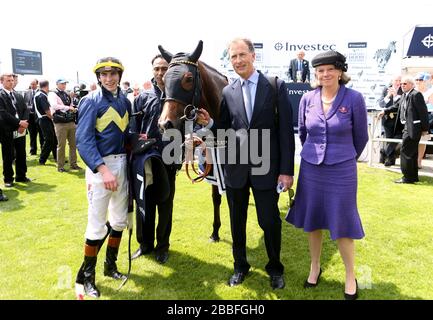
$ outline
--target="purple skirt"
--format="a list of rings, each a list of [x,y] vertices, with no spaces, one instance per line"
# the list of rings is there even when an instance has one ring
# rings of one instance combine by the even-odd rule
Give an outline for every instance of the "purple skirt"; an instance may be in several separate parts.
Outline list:
[[[325,229],[330,231],[331,239],[345,238],[360,239],[364,237],[364,232],[357,208],[357,170],[356,159],[349,160],[344,162],[333,165],[327,165],[323,164],[317,165],[310,164],[302,159],[301,163],[294,204],[289,210],[285,220],[299,228],[303,228],[305,232],[310,232],[320,229]]]

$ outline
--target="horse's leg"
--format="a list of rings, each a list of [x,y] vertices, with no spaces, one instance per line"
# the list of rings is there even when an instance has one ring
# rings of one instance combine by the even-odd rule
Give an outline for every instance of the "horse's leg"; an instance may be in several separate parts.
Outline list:
[[[218,186],[214,185],[212,185],[212,196],[214,212],[213,231],[212,235],[210,236],[210,240],[213,242],[217,242],[220,240],[219,233],[219,229],[221,225],[220,215],[221,195],[220,195],[218,190]]]

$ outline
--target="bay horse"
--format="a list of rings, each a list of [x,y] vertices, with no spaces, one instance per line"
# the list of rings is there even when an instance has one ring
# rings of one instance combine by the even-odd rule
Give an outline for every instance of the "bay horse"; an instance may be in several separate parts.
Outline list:
[[[191,113],[195,113],[198,108],[205,108],[213,119],[218,119],[219,115],[220,104],[222,99],[222,90],[228,83],[227,77],[205,63],[198,60],[203,50],[203,41],[200,40],[195,50],[191,53],[185,53],[181,52],[174,55],[167,51],[160,44],[158,47],[163,57],[169,64],[168,69],[164,76],[165,92],[165,100],[158,123],[162,131],[169,129],[173,129],[184,130],[184,123],[185,119],[191,119]],[[214,242],[219,241],[219,229],[221,225],[220,212],[221,196],[217,185],[212,185],[212,194],[214,214],[213,227],[213,231],[210,240]]]

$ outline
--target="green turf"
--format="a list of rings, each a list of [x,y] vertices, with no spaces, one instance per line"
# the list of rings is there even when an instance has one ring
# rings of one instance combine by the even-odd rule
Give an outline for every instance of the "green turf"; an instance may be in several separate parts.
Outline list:
[[[304,290],[302,285],[309,272],[309,254],[306,234],[283,221],[283,232],[281,258],[285,268],[286,287],[276,292],[270,288],[268,276],[264,270],[267,259],[262,232],[257,223],[253,201],[251,197],[247,233],[247,253],[252,269],[243,285],[233,288],[228,287],[226,283],[232,272],[231,240],[227,204],[224,197],[221,209],[222,226],[220,243],[209,243],[212,225],[211,187],[205,183],[191,184],[182,170],[177,177],[177,181],[169,262],[164,265],[157,264],[153,255],[142,257],[133,262],[131,278],[121,291],[116,291],[119,283],[102,275],[105,246],[99,255],[96,282],[102,294],[101,299],[327,299],[343,299],[344,268],[336,246],[325,231],[322,259],[323,272],[320,284],[316,289]],[[29,156],[28,161],[29,169],[28,176],[35,180],[28,184],[18,183],[12,188],[1,188],[11,200],[0,203],[0,299],[74,299],[74,279],[83,257],[84,234],[87,221],[87,207],[84,172],[58,173],[52,159],[44,166],[37,165],[37,156]],[[356,242],[356,267],[361,299],[433,299],[433,258],[433,179],[422,177],[418,185],[397,185],[392,182],[401,175],[373,168],[361,163],[359,167],[358,204],[366,235],[364,239]],[[127,271],[127,235],[124,231],[118,263],[120,271]],[[281,219],[285,217],[287,210],[287,192],[280,199]],[[134,234],[132,243],[133,251],[138,247]]]

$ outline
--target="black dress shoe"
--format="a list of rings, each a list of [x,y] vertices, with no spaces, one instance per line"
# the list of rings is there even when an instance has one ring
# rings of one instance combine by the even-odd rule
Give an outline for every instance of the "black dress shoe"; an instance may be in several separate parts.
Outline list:
[[[386,158],[386,156],[384,150],[380,150],[380,158],[379,162],[382,163],[384,163]]]
[[[18,182],[22,182],[27,183],[32,181],[30,178],[26,177],[22,178],[16,178],[15,181]]]
[[[136,259],[141,256],[144,255],[151,253],[153,251],[153,247],[144,246],[140,246],[134,253],[131,257],[132,260]]]
[[[7,201],[8,199],[8,197],[1,192],[0,193],[0,202],[3,201]]]
[[[230,278],[228,282],[229,286],[231,286],[231,287],[239,285],[244,281],[247,274],[248,273],[240,272],[235,272]]]
[[[356,279],[355,278],[356,286],[356,290],[354,294],[348,294],[345,292],[344,291],[344,296],[345,300],[356,300],[358,297],[358,284]]]
[[[127,278],[126,275],[125,275],[121,273],[117,270],[104,270],[104,276],[107,276],[112,278],[116,280],[125,280]]]
[[[270,282],[272,289],[282,289],[285,287],[285,283],[283,275],[277,275],[275,276],[271,276],[270,278]]]
[[[413,184],[416,182],[408,180],[404,178],[400,178],[402,179],[395,180],[395,183],[400,184]]]
[[[306,281],[305,279],[304,285],[304,288],[312,288],[317,286],[319,282],[321,274],[322,274],[322,269],[320,268],[319,274],[317,278],[316,283],[312,283],[308,282],[308,277]]]
[[[395,165],[395,160],[386,160],[384,164],[385,167],[386,165],[386,167]]]
[[[161,264],[162,264],[166,263],[169,257],[168,251],[163,251],[161,252],[157,252],[156,255],[156,260]]]

